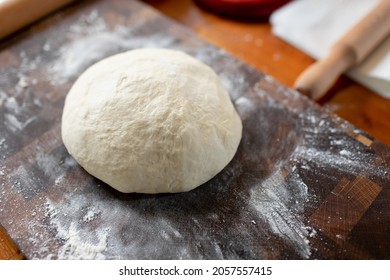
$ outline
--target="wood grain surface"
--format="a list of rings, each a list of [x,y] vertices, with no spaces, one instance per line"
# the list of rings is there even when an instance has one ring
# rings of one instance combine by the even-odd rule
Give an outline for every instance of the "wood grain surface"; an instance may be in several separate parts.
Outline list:
[[[19,260],[24,259],[24,257],[17,246],[9,236],[3,227],[0,224],[0,260]]]
[[[304,67],[292,62],[299,57],[308,64],[312,60],[271,36],[267,24],[244,24],[231,22],[200,11],[188,1],[180,1],[175,5],[168,5],[169,1],[153,2],[158,8],[192,27],[198,33],[242,59],[238,60],[228,53],[202,40],[189,30],[136,1],[88,1],[74,5],[3,42],[0,46],[0,127],[1,131],[0,186],[0,222],[28,259],[84,259],[145,259],[388,259],[390,250],[390,181],[389,176],[390,148],[375,138],[333,114],[335,104],[333,100],[321,107],[257,70],[284,76],[282,83],[292,84],[299,71],[289,69]],[[77,76],[92,63],[111,54],[139,47],[167,47],[183,50],[210,65],[220,76],[232,97],[244,123],[243,139],[234,160],[217,176],[192,192],[172,195],[121,194],[90,176],[74,162],[62,144],[60,133],[60,120],[64,97]],[[2,241],[6,235],[0,230],[4,258],[22,257],[9,241]],[[341,88],[353,90],[378,100],[374,94],[343,78]],[[268,41],[282,47],[260,51]],[[332,99],[343,97],[343,90],[337,91]],[[284,55],[293,52],[292,59]]]

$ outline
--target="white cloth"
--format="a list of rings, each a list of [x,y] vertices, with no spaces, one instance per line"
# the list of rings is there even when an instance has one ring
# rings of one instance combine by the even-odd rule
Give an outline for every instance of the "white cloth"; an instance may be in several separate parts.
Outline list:
[[[334,43],[346,32],[369,12],[380,0],[296,0],[284,6],[272,14],[271,18],[272,30],[274,34],[317,59],[324,57],[333,43]],[[386,98],[390,98],[390,37],[388,37],[358,66],[348,72],[347,75]]]

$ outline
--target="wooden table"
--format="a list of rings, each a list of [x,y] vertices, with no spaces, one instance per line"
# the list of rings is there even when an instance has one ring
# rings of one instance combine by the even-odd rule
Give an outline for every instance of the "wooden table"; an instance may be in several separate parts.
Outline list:
[[[272,35],[268,23],[243,23],[221,18],[200,9],[189,0],[178,1],[168,0],[163,1],[153,0],[148,0],[143,1],[152,5],[163,13],[194,30],[198,35],[229,52],[262,72],[274,77],[286,86],[291,86],[300,72],[313,62],[311,58]],[[390,145],[390,122],[390,101],[380,97],[369,90],[357,84],[343,76],[333,89],[329,96],[320,102],[323,107],[330,112],[334,112],[343,118],[372,135],[377,139]],[[0,226],[0,259],[17,259],[23,257],[11,240]]]

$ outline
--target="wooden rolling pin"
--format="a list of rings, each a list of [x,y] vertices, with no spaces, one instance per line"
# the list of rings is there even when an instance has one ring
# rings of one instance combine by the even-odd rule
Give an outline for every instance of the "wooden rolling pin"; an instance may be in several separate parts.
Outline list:
[[[0,39],[1,39],[21,28],[44,16],[57,9],[75,0],[0,0]]]
[[[297,90],[315,100],[319,99],[329,90],[340,75],[350,68],[358,64],[382,41],[390,34],[390,0],[381,0],[378,5],[357,24],[332,46],[327,56],[307,68],[297,79],[294,86]]]

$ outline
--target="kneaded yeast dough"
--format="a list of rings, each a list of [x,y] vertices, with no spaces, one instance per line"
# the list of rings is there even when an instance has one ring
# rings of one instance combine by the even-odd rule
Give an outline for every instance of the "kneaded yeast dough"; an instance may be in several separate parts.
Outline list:
[[[115,55],[98,62],[85,71],[74,84],[66,98],[62,119],[62,139],[69,152],[83,168],[93,175],[121,192],[155,193],[188,191],[211,179],[229,163],[235,154],[241,138],[242,123],[218,77],[210,67],[182,52],[165,49],[139,49]]]

